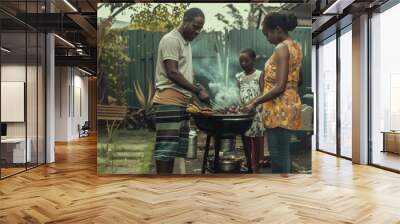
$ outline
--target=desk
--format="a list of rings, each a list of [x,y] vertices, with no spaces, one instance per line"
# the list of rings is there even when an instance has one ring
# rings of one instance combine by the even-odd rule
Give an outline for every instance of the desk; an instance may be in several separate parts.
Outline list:
[[[398,154],[400,154],[400,131],[384,131],[383,134],[383,148],[382,152],[390,152]]]
[[[31,148],[32,142],[30,138],[27,139],[27,143],[26,152],[25,151],[25,138],[4,138],[6,139],[1,139],[1,147],[2,152],[1,153],[2,159],[6,159],[6,163],[20,163],[31,162]],[[27,158],[27,161],[24,160]]]

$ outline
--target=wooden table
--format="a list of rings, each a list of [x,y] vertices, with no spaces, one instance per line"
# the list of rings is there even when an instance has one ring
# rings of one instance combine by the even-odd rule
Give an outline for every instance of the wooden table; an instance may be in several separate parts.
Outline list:
[[[31,162],[31,158],[32,154],[31,151],[32,141],[30,138],[24,139],[26,138],[3,138],[2,140],[1,138],[2,155],[2,159],[4,159],[6,163],[15,164],[22,164],[27,162]],[[27,145],[27,147],[24,146]]]

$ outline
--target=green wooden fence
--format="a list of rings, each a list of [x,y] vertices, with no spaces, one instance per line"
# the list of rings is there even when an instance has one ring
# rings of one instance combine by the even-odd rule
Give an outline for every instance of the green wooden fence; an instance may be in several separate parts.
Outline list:
[[[128,54],[130,59],[129,68],[129,73],[127,83],[126,82],[128,93],[128,105],[131,107],[141,107],[134,91],[134,83],[138,82],[146,98],[148,93],[149,88],[151,88],[148,84],[154,85],[154,81],[155,65],[157,57],[157,53],[158,45],[163,34],[158,32],[147,32],[140,30],[129,30],[128,33]]]
[[[238,57],[240,50],[244,48],[250,48],[254,49],[257,55],[256,68],[263,71],[265,61],[270,57],[275,47],[270,44],[260,30],[251,29],[249,30],[232,30],[225,35],[219,32],[213,32],[203,33],[191,43],[193,55],[193,66],[195,75],[195,79],[202,83],[206,86],[208,82],[223,77],[227,79],[232,79],[241,69],[239,64]],[[129,67],[129,77],[127,81],[128,99],[128,105],[131,107],[140,107],[138,100],[133,91],[133,83],[138,82],[143,90],[146,97],[149,88],[148,81],[154,88],[154,80],[155,66],[157,55],[158,44],[164,33],[154,32],[150,32],[139,30],[130,30],[128,33],[128,48],[130,60]],[[300,89],[300,94],[303,95],[308,91],[307,88],[311,87],[311,28],[307,28],[299,27],[290,33],[293,38],[301,44],[303,52],[303,64],[302,68],[303,78],[303,85]]]

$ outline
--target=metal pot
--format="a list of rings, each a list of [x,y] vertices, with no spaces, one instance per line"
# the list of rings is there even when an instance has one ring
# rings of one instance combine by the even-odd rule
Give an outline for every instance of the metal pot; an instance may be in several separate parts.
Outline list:
[[[191,159],[196,159],[197,157],[197,132],[194,130],[192,128],[189,132],[188,149],[187,153],[186,158]]]
[[[244,159],[238,158],[236,156],[230,155],[232,156],[223,156],[219,161],[219,172],[222,173],[239,173],[241,169],[241,165]],[[208,159],[208,165],[211,169],[215,171],[214,166],[214,156],[209,156]]]
[[[220,160],[219,167],[220,171],[223,172],[233,172],[237,173],[240,172],[241,164],[242,160],[241,159],[223,158]]]

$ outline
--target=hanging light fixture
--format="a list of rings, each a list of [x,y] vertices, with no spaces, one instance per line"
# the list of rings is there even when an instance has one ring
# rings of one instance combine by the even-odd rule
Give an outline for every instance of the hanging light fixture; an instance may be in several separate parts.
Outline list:
[[[75,45],[74,45],[70,42],[60,36],[56,34],[53,35],[58,38],[60,40],[69,46],[73,48],[75,48]]]
[[[90,76],[94,75],[93,74],[79,67],[78,66],[78,70],[79,70],[84,73]]]
[[[79,12],[78,11],[68,0],[63,0],[65,4],[67,4],[69,7],[70,8],[75,12]]]
[[[341,14],[343,13],[343,9],[344,9],[353,3],[356,0],[337,0],[327,8],[322,14],[326,15],[329,14],[337,14],[335,15]]]
[[[0,47],[1,51],[3,51],[7,53],[10,53],[12,51],[4,47],[1,47],[1,49]]]

